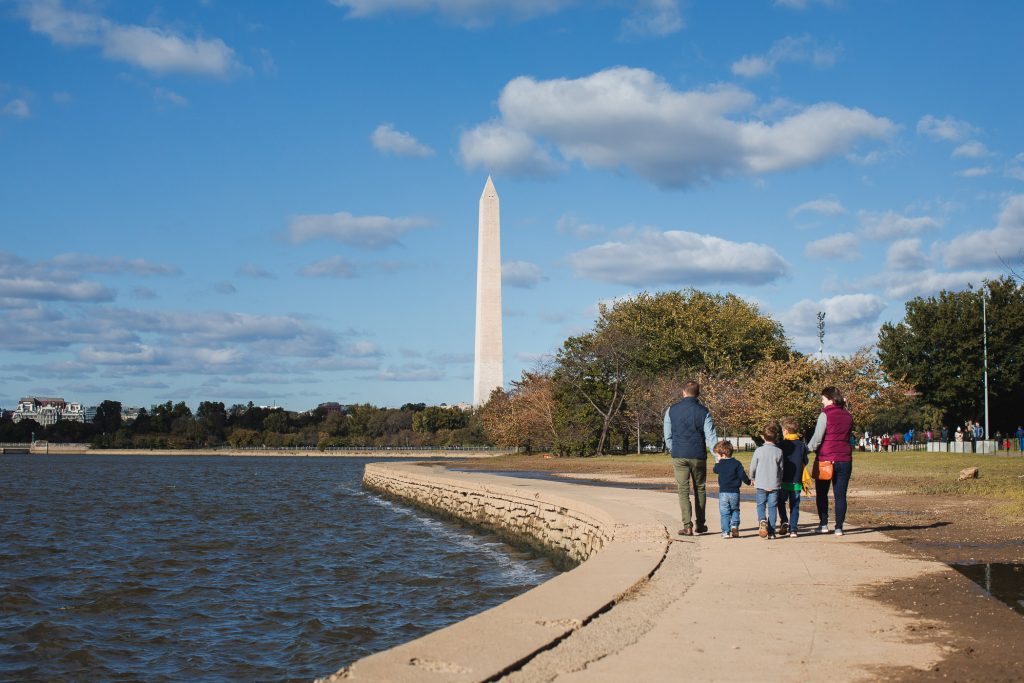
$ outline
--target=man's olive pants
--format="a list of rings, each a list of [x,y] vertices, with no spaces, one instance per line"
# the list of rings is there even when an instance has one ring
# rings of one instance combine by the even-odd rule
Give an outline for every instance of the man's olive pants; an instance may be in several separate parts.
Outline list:
[[[691,516],[690,491],[690,479],[693,483],[694,493],[694,512],[696,519],[696,527],[701,528],[706,526],[706,483],[707,459],[672,458],[672,462],[676,481],[682,521],[684,527],[693,527],[693,521]]]

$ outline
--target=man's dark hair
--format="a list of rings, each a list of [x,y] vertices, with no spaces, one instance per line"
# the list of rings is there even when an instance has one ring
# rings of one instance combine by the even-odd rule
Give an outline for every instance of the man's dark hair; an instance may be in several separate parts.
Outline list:
[[[683,395],[691,397],[699,397],[700,393],[700,384],[694,380],[687,380],[683,386]]]

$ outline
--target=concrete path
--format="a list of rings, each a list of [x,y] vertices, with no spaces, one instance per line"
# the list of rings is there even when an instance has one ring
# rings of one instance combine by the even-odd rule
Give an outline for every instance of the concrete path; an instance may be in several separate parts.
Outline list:
[[[601,487],[400,465],[387,465],[396,475],[479,489],[513,491],[528,498],[555,499],[604,510],[621,538],[576,568],[503,605],[407,644],[357,662],[325,680],[422,681],[594,682],[651,681],[853,681],[897,677],[911,669],[926,670],[944,657],[942,643],[953,638],[915,616],[864,596],[872,586],[954,571],[943,564],[886,551],[895,542],[878,531],[848,527],[844,537],[813,534],[813,500],[803,500],[804,533],[798,538],[761,539],[757,534],[755,504],[742,503],[741,538],[721,538],[716,499],[709,499],[708,534],[681,538],[677,496],[673,493]]]
[[[810,533],[794,539],[763,540],[757,535],[755,504],[742,503],[741,539],[722,539],[720,532],[716,499],[709,499],[709,534],[686,539],[676,536],[660,569],[639,590],[547,652],[541,654],[502,680],[513,681],[769,681],[815,680],[846,681],[874,679],[891,667],[926,668],[942,658],[942,649],[915,637],[921,622],[862,596],[863,588],[879,583],[952,570],[940,563],[911,559],[882,550],[892,540],[878,532],[848,527],[845,537]],[[640,506],[654,514],[673,532],[680,527],[676,495],[654,492],[595,489],[595,495]],[[816,514],[806,514],[808,500],[804,500],[805,519],[817,521]]]

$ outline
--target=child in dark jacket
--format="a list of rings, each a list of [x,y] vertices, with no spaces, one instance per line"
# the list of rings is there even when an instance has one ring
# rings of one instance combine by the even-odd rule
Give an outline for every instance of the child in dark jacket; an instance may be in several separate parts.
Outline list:
[[[714,452],[719,458],[713,469],[714,473],[718,474],[719,489],[718,493],[721,522],[722,538],[735,538],[739,536],[740,513],[740,499],[739,494],[741,483],[752,484],[741,463],[732,457],[733,447],[729,441],[724,440],[717,443],[714,448]]]
[[[778,511],[780,519],[780,535],[788,535],[791,539],[797,536],[800,500],[803,489],[803,477],[804,469],[809,461],[808,449],[800,435],[798,422],[793,418],[786,418],[782,420],[783,439],[780,445],[783,454],[783,473],[780,494],[778,500]],[[790,510],[787,516],[787,502]]]

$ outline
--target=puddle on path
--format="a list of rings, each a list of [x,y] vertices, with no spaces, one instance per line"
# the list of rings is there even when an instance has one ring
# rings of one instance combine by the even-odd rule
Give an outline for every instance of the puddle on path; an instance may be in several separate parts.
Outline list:
[[[991,595],[1008,605],[1019,613],[1024,614],[1024,563],[959,563],[950,565],[975,582]]]

